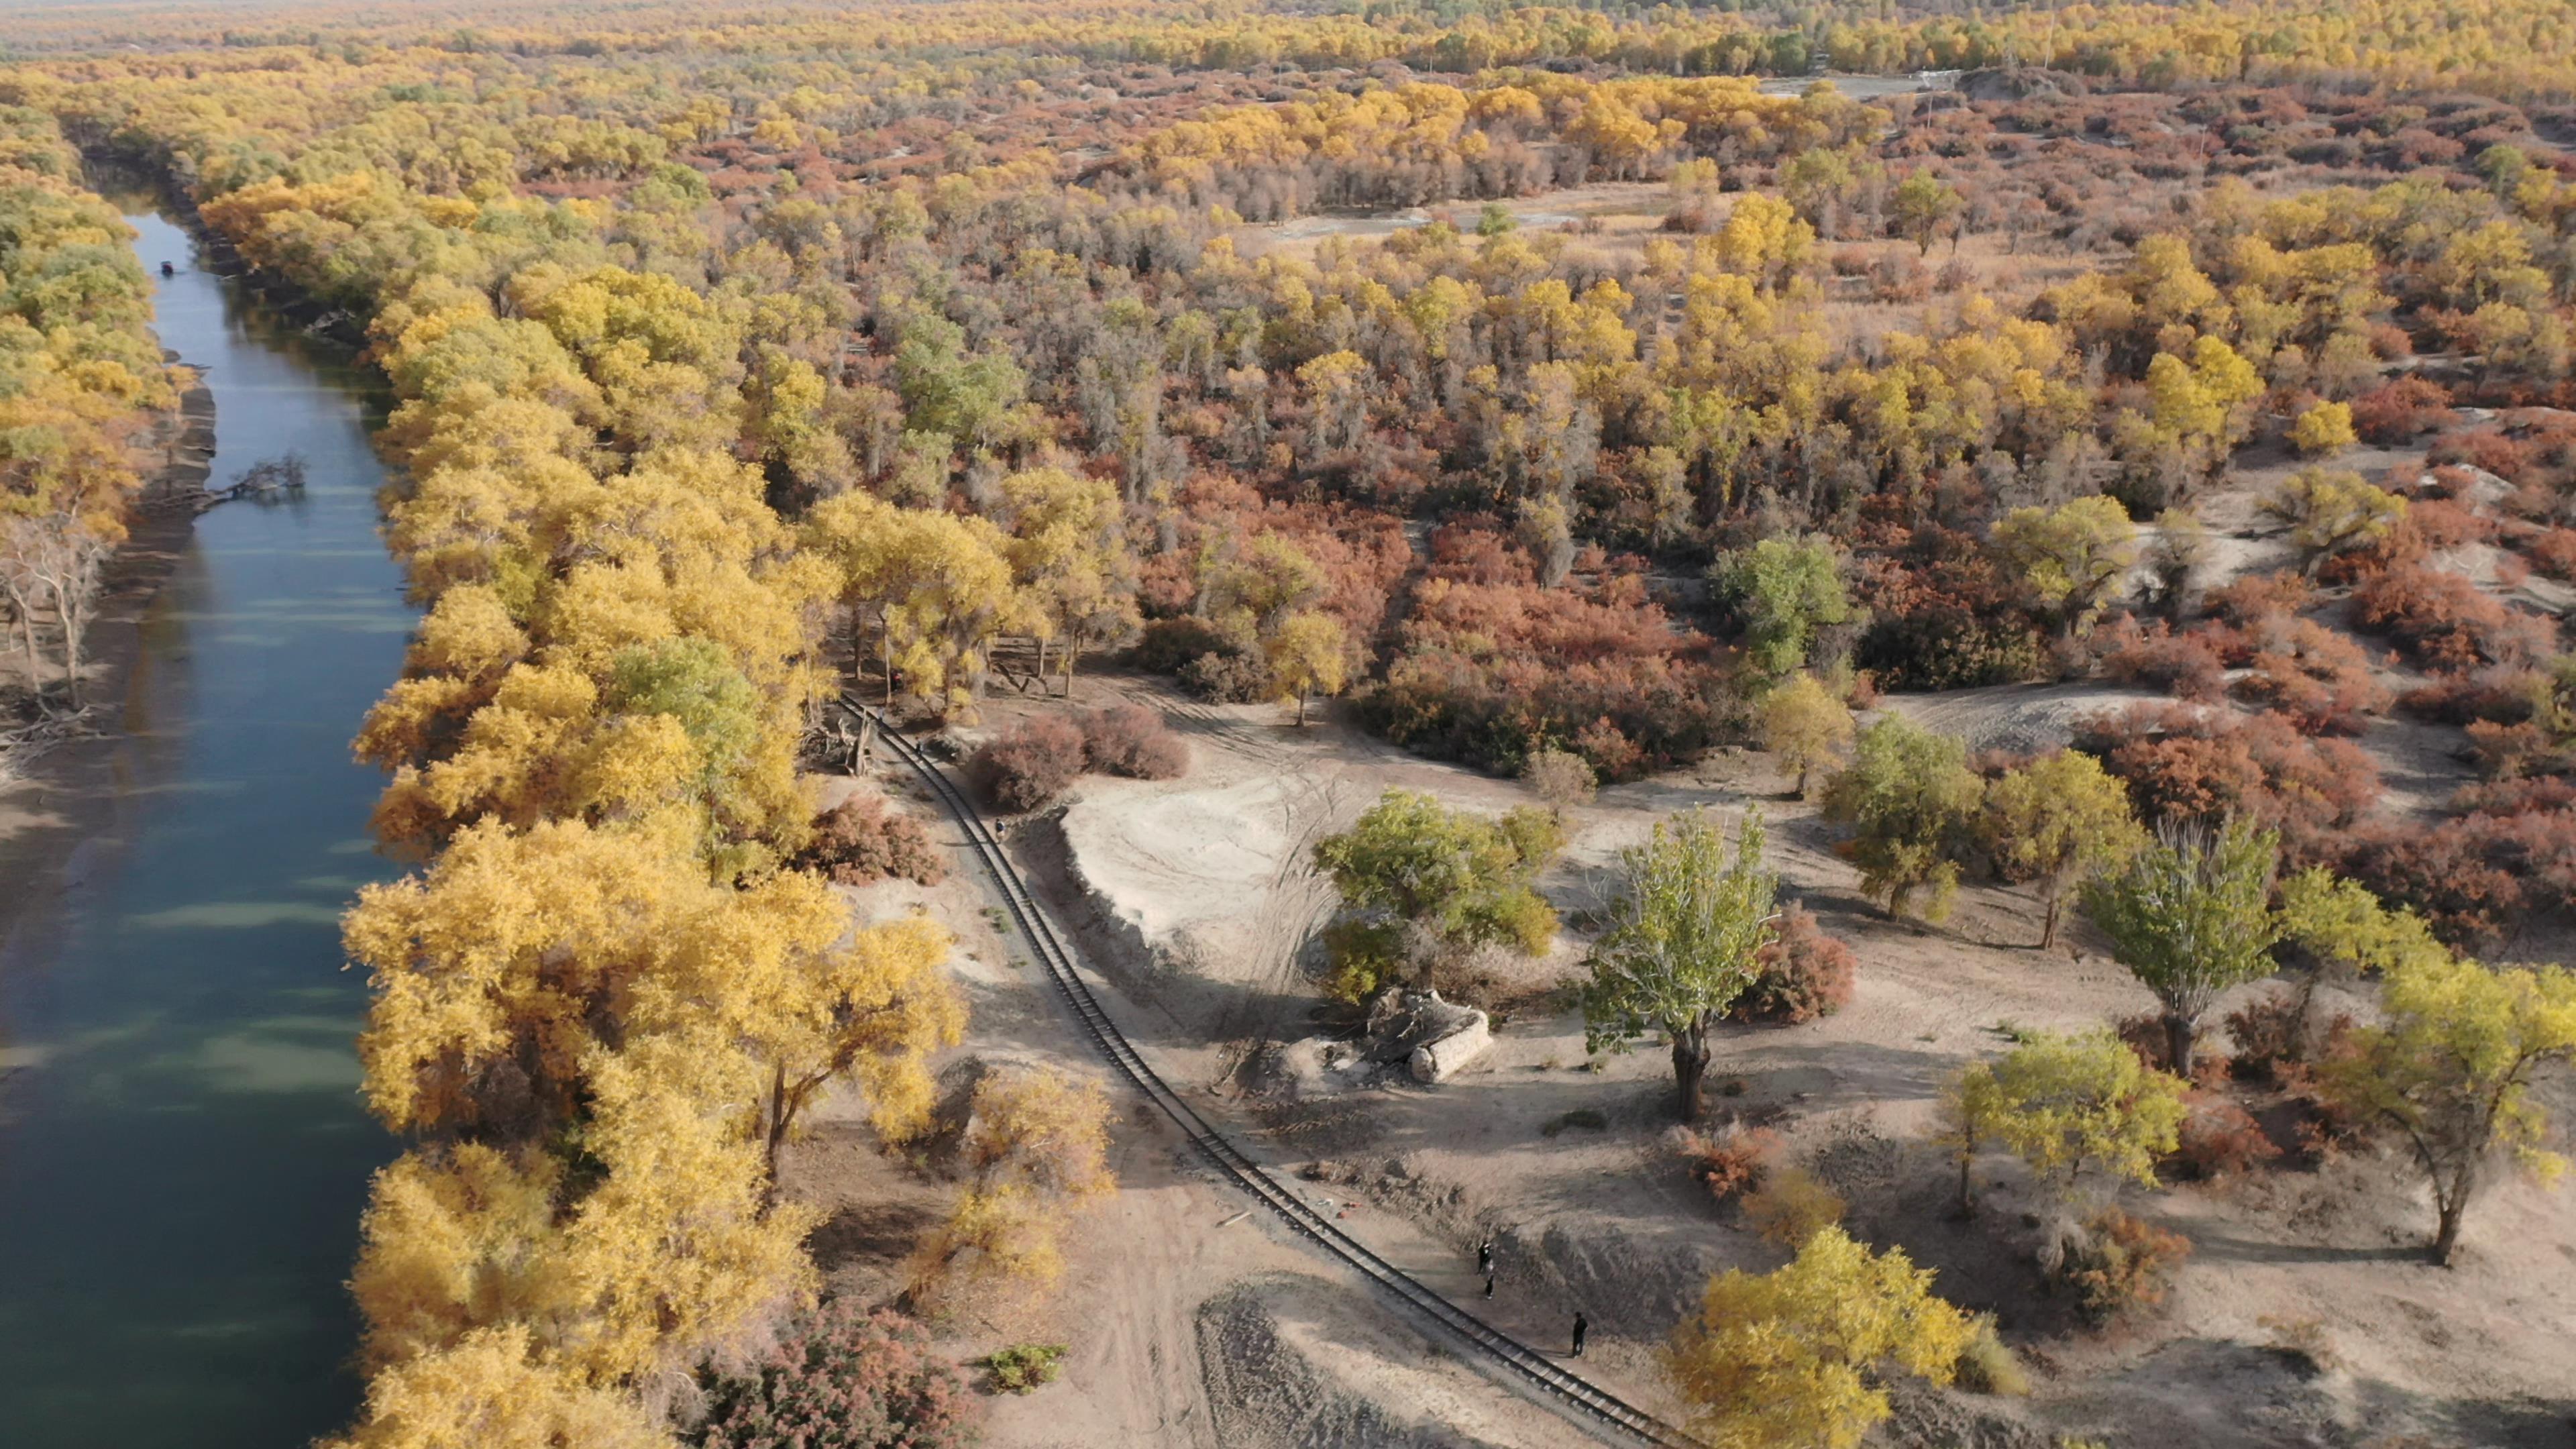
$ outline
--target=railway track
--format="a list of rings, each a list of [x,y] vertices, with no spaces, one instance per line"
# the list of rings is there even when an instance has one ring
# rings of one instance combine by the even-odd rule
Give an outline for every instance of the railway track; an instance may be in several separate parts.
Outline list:
[[[1523,1383],[1621,1439],[1668,1449],[1699,1449],[1699,1441],[1560,1366],[1554,1359],[1485,1322],[1405,1273],[1344,1232],[1232,1144],[1160,1077],[1114,1023],[1076,970],[1073,956],[974,806],[939,764],[880,713],[844,692],[840,702],[912,769],[953,816],[1021,934],[1099,1053],[1180,1129],[1200,1158],[1311,1243],[1366,1277],[1475,1354],[1506,1369]]]

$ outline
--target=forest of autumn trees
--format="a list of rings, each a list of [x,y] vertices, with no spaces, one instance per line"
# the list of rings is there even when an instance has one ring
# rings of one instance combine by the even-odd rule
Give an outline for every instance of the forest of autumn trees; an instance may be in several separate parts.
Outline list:
[[[139,421],[169,396],[114,214],[78,189],[73,144],[165,176],[249,266],[360,327],[396,401],[380,443],[405,470],[386,528],[426,618],[356,748],[390,773],[375,830],[417,872],[360,899],[346,939],[377,991],[363,1047],[370,1104],[411,1149],[377,1180],[355,1281],[378,1391],[352,1445],[424,1444],[420,1403],[515,1405],[587,1443],[662,1443],[709,1364],[740,1364],[813,1298],[805,1210],[774,1192],[777,1155],[820,1090],[851,1081],[890,1144],[928,1121],[927,1060],[964,1030],[940,932],[918,920],[860,926],[810,869],[799,741],[844,682],[911,713],[968,724],[991,689],[1060,691],[1110,652],[1218,701],[1350,696],[1350,718],[1402,747],[1495,770],[1632,780],[1758,733],[1819,778],[1875,896],[1937,912],[1963,878],[1992,878],[2117,918],[2116,885],[2178,832],[2243,819],[2288,868],[2340,872],[2473,949],[2556,907],[2576,873],[2576,680],[2551,621],[2427,564],[2472,543],[2548,577],[2576,576],[2575,275],[2576,23],[2551,3],[2114,5],[1988,15],[1853,4],[1802,13],[1382,5],[1361,13],[1108,0],[1062,7],[497,10],[472,25],[208,11],[26,27],[0,77],[0,451],[10,527],[113,542]],[[1997,762],[1849,714],[1873,693],[2100,676],[2238,706],[2091,717],[2068,754]],[[2421,829],[2375,819],[2376,773],[2348,736],[2395,707],[2469,729],[2490,776]],[[2240,454],[2293,449],[2315,467],[2268,499],[2304,566],[2203,591],[2200,506]],[[2436,1106],[2444,954],[2415,963],[2354,1096],[2422,1133]],[[1097,1177],[986,1165],[937,1245],[981,1245],[1035,1203],[1080,1200]],[[1653,197],[1659,228],[1627,245],[1474,204],[1614,185]],[[1911,1271],[1820,1235],[1774,1294],[1804,1312],[1857,1276],[1920,1307]],[[1997,86],[1882,101],[1758,80],[1838,69],[1996,68]],[[1297,248],[1263,226],[1329,209],[1423,207],[1428,224]],[[2336,465],[2353,447],[2427,441],[2427,467],[2371,481]],[[2413,674],[2400,702],[2340,623],[2389,644]],[[47,600],[9,585],[33,669]],[[2550,1053],[2556,1023],[2481,1004]],[[1723,1000],[1618,1017],[1714,1021]]]
[[[81,705],[81,646],[105,559],[126,533],[134,505],[158,459],[149,445],[176,401],[174,381],[149,331],[151,289],[116,208],[83,188],[79,155],[64,139],[52,114],[30,107],[0,104],[0,597],[24,686],[40,699],[57,689],[74,709]]]

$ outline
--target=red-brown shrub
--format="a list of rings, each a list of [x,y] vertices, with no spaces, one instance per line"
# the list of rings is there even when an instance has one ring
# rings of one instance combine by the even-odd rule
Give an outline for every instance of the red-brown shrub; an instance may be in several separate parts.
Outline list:
[[[2534,707],[2533,686],[2538,677],[2531,669],[2492,667],[2483,669],[2435,674],[2426,683],[2401,695],[2397,703],[2411,714],[2435,722],[2462,726],[2481,721],[2507,725],[2517,724],[2530,719]]]
[[[2427,827],[2412,825],[2373,830],[2359,835],[2343,863],[2343,870],[2394,904],[2417,910],[2443,939],[2470,950],[2490,946],[2523,920],[2527,912],[2565,900],[2576,885],[2576,812],[2548,805],[2546,793],[2536,789],[2526,795],[2469,794],[2470,813]],[[2498,782],[2504,784],[2537,786],[2540,782]]]
[[[2206,594],[2203,604],[2213,616],[2242,625],[2270,615],[2295,615],[2304,612],[2316,599],[2312,583],[2296,572],[2280,571],[2244,576]]]
[[[1085,759],[1084,734],[1072,723],[1056,716],[1033,716],[1005,729],[977,751],[969,762],[970,772],[996,806],[1010,812],[1037,810],[1052,802],[1080,775]]]
[[[2176,1156],[2196,1179],[2207,1180],[2236,1175],[2275,1160],[2281,1151],[2243,1106],[2214,1091],[2198,1091],[2191,1094],[2188,1113],[2180,1131]]]
[[[2128,783],[2141,815],[2150,820],[2193,821],[2240,814],[2282,833],[2285,851],[2293,863],[2314,863],[2333,858],[2339,833],[2353,825],[2380,797],[2379,773],[2369,755],[2348,741],[2304,737],[2285,716],[2267,713],[2238,717],[2224,710],[2143,703],[2123,711],[2088,716],[2077,720],[2074,745],[2102,760],[2105,770]]]
[[[1386,677],[1357,696],[1357,713],[1365,726],[1419,752],[1511,772],[1533,750],[1552,745],[1582,753],[1604,783],[1631,779],[1700,753],[1733,723],[1739,705],[1709,658],[1705,638],[1674,628],[1632,565],[1541,590],[1526,554],[1488,530],[1453,526],[1435,533],[1431,574],[1418,585]]]
[[[2533,461],[2529,450],[2491,426],[2445,434],[2428,450],[2427,463],[2436,467],[2457,464],[2478,468],[2513,482],[2520,482]]]
[[[2056,1278],[2075,1292],[2081,1314],[2095,1326],[2104,1326],[2135,1310],[2160,1305],[2168,1291],[2173,1271],[2191,1254],[2188,1240],[2157,1228],[2116,1208],[2108,1208],[2087,1221],[2082,1239],[2068,1243]]]
[[[2390,702],[2389,692],[2374,678],[2368,657],[2349,637],[2304,619],[2273,614],[2248,625],[2244,632],[2253,650],[2245,662],[2250,671],[2233,688],[2238,697],[2277,711],[2304,733],[2357,735],[2366,727],[2367,717],[2385,712]]]
[[[2214,624],[2176,633],[2162,619],[2141,624],[2132,616],[2122,616],[2101,633],[2101,674],[2112,682],[2164,689],[2183,699],[2214,700],[2225,691],[2227,665],[2221,649],[2227,626]]]
[[[2355,430],[2363,440],[2379,446],[2399,446],[2427,432],[2434,432],[2453,425],[2458,416],[2449,409],[2449,394],[2442,386],[2420,377],[2408,376],[2392,380],[2358,395],[2350,403]]]
[[[1186,772],[1189,757],[1186,744],[1166,727],[1160,714],[1143,705],[1115,705],[1082,715],[1079,724],[1087,766],[1094,771],[1143,780],[1176,779]]]
[[[981,1409],[959,1369],[932,1351],[929,1333],[908,1317],[886,1310],[869,1313],[837,1300],[797,1324],[748,1374],[718,1376],[707,1385],[709,1413],[696,1441],[710,1449],[766,1449],[789,1444],[821,1449],[959,1449],[976,1441]]]
[[[1676,1129],[1672,1140],[1685,1161],[1691,1179],[1705,1186],[1713,1198],[1721,1201],[1745,1193],[1759,1185],[1783,1143],[1779,1135],[1767,1129],[1730,1126],[1708,1133],[1685,1127]]]
[[[2479,591],[2473,583],[2458,574],[2416,566],[2393,566],[2362,580],[2352,598],[2355,625],[2391,635],[2410,658],[2428,668],[2465,669],[2484,664],[2528,665],[2552,652],[2553,632],[2547,623]]]
[[[1756,975],[1729,1012],[1733,1019],[1746,1022],[1796,1024],[1834,1013],[1850,1002],[1855,987],[1856,957],[1847,943],[1823,931],[1812,913],[1795,901],[1786,906],[1775,925],[1775,936],[1756,956]]]
[[[2522,546],[2521,553],[2535,569],[2548,577],[2564,581],[2576,580],[2576,529],[2556,527],[2544,530],[2534,535]]]
[[[2495,531],[2494,523],[2463,503],[2447,498],[2418,499],[2409,506],[2405,522],[2413,528],[2429,550],[2442,551],[2492,539]]]
[[[883,797],[863,790],[815,819],[813,837],[794,863],[804,868],[819,871],[838,884],[858,886],[897,876],[927,885],[938,883],[945,876],[945,861],[918,820],[907,813],[889,810]]]

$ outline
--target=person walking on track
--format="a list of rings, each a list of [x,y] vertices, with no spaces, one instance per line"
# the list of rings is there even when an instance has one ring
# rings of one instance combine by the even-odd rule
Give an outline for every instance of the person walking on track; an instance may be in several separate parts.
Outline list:
[[[1573,1319],[1571,1342],[1571,1357],[1580,1358],[1583,1354],[1588,1328],[1588,1319],[1584,1313],[1578,1311]]]

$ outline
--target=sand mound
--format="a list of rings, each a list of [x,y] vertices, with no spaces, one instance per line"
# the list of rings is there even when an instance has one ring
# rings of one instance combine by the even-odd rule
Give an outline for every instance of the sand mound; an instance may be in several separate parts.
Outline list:
[[[1887,696],[1882,707],[1905,714],[1916,723],[1963,739],[1972,752],[1992,749],[2028,753],[2064,746],[2071,740],[2076,720],[2089,714],[2116,711],[2136,702],[2165,702],[2171,697],[2159,692],[2086,683],[2058,685],[2006,685],[1922,695]]]
[[[1195,1318],[1200,1357],[1221,1444],[1242,1449],[1516,1449],[1571,1442],[1571,1432],[1551,1415],[1498,1394],[1482,1378],[1404,1326],[1403,1319],[1322,1278],[1279,1272],[1241,1280],[1202,1303]]]

